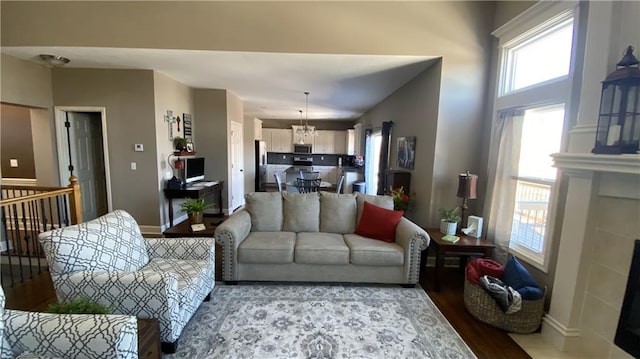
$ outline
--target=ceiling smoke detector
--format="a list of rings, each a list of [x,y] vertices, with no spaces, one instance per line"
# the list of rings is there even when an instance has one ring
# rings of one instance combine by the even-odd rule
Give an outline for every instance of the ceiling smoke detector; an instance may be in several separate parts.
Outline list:
[[[70,62],[70,59],[66,58],[67,57],[58,56],[47,54],[42,54],[38,56],[44,61],[51,66],[56,67],[61,67]]]

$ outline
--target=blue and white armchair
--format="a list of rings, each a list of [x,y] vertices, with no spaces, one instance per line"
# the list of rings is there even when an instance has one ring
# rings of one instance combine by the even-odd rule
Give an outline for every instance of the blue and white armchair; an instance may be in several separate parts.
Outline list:
[[[0,359],[20,357],[37,358],[88,358],[138,359],[138,349],[137,320],[134,316],[114,315],[68,314],[58,314],[4,310],[5,300],[4,292],[0,286]]]
[[[213,238],[143,238],[137,223],[131,215],[122,210],[117,210],[94,220],[76,225],[41,233],[39,239],[45,252],[58,301],[69,301],[79,297],[87,297],[106,306],[114,308],[114,313],[132,315],[142,318],[155,318],[159,320],[163,352],[175,353],[178,339],[184,327],[203,300],[207,300],[215,284],[215,250]]]

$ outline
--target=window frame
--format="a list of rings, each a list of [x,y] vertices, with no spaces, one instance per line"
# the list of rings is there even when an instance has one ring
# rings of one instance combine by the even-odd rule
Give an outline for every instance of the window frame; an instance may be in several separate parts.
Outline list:
[[[564,1],[562,2],[539,2],[492,33],[498,40],[498,50],[493,110],[492,115],[492,134],[495,129],[500,112],[511,109],[520,109],[524,110],[540,107],[564,104],[564,111],[563,130],[561,144],[561,152],[566,150],[570,124],[575,116],[572,109],[572,91],[575,73],[575,64],[577,52],[579,21],[579,1]],[[573,19],[573,31],[568,74],[515,90],[505,91],[511,68],[508,63],[508,52],[531,41],[550,29],[570,19]],[[550,189],[547,219],[542,253],[539,254],[521,245],[509,245],[508,252],[514,254],[545,273],[548,271],[550,255],[554,240],[553,235],[556,231],[558,207],[560,201],[558,190],[561,184],[561,178],[559,174]]]

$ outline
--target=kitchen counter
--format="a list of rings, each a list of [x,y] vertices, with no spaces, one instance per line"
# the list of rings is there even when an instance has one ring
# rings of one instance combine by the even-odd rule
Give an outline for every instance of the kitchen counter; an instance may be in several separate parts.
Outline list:
[[[344,172],[352,172],[363,173],[364,171],[364,167],[343,167],[345,166],[339,168]]]

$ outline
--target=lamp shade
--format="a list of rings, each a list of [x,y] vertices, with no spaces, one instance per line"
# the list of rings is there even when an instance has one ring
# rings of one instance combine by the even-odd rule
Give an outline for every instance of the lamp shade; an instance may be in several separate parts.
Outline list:
[[[467,170],[467,172],[459,175],[459,181],[457,193],[457,197],[468,199],[473,199],[477,198],[477,184],[478,176],[474,174],[470,174]]]

